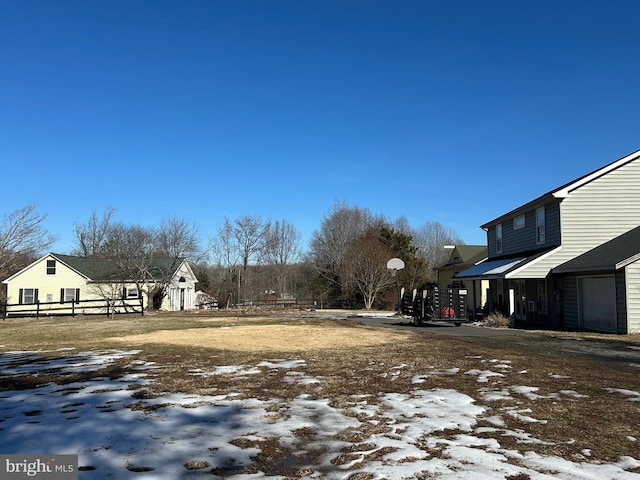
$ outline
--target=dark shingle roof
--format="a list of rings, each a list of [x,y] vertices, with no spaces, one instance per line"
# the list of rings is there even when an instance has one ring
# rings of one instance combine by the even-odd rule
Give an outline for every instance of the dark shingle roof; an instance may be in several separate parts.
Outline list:
[[[113,259],[94,257],[85,257],[57,254],[53,254],[57,259],[83,275],[94,281],[111,281],[128,280],[123,273],[117,262]],[[149,260],[149,272],[155,280],[160,280],[174,273],[184,259],[180,258],[176,259],[170,258],[154,258]]]
[[[552,273],[594,272],[609,271],[613,271],[621,267],[627,261],[640,254],[640,226],[639,226],[563,264],[553,269]]]

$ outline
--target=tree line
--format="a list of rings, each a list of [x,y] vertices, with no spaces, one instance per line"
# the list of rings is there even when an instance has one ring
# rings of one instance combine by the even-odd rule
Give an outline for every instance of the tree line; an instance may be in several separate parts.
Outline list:
[[[392,220],[363,208],[336,201],[323,216],[320,226],[313,232],[308,246],[303,246],[300,232],[286,220],[265,219],[258,215],[246,215],[224,220],[209,239],[201,235],[197,224],[180,217],[165,217],[154,227],[118,222],[116,208],[108,207],[101,213],[95,212],[85,221],[74,226],[75,239],[70,254],[86,257],[103,258],[118,262],[121,276],[137,281],[144,279],[153,260],[161,258],[176,262],[184,258],[189,261],[199,281],[198,288],[215,298],[221,308],[286,299],[297,299],[315,303],[318,307],[379,308],[394,308],[398,298],[396,285],[419,288],[435,280],[434,268],[446,262],[448,255],[443,245],[464,243],[455,232],[438,222],[428,222],[417,228],[412,228],[405,216]],[[3,215],[0,224],[0,279],[5,279],[46,253],[58,239],[43,227],[47,215],[39,211],[34,203]],[[156,290],[147,292],[150,305],[158,304],[164,294],[160,283]],[[406,267],[396,272],[386,268],[390,258],[401,258]]]

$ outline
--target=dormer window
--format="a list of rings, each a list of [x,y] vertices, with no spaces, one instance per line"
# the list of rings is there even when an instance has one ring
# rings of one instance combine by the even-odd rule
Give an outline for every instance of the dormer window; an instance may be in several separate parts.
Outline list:
[[[46,274],[49,275],[55,275],[56,273],[56,260],[46,260]]]
[[[501,253],[503,248],[502,224],[498,224],[497,226],[496,224],[496,253]]]

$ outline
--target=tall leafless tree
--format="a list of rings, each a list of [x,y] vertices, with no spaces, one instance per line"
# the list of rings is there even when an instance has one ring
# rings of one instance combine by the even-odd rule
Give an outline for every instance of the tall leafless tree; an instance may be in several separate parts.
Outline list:
[[[345,202],[336,201],[329,212],[323,219],[319,230],[314,231],[310,245],[309,260],[316,267],[319,274],[328,282],[339,289],[343,287],[344,279],[342,267],[346,252],[354,241],[377,223],[384,223],[383,219],[373,216],[369,210],[348,206]]]
[[[27,265],[55,243],[56,237],[47,232],[43,224],[48,215],[38,212],[36,204],[30,204],[26,206],[3,215],[0,220],[0,278],[6,278]]]
[[[212,255],[219,265],[228,269],[229,276],[234,278],[237,282],[238,301],[245,300],[247,287],[249,283],[249,265],[258,263],[261,257],[265,235],[270,223],[263,221],[260,216],[241,216],[232,221],[225,217],[223,225],[218,228],[217,235],[212,239],[210,247]]]
[[[182,258],[187,258],[195,263],[201,261],[204,254],[200,246],[199,234],[197,225],[186,221],[185,219],[176,217],[168,217],[162,219],[156,233],[156,238],[155,240],[157,253],[164,256],[175,259]]]
[[[93,256],[99,256],[104,254],[104,248],[109,236],[109,230],[111,226],[111,219],[117,210],[109,205],[103,213],[101,217],[94,211],[85,224],[76,224],[74,229],[76,236],[76,246],[72,249],[72,254],[86,257]]]
[[[218,228],[216,233],[210,240],[208,248],[214,265],[212,282],[214,282],[218,300],[229,308],[232,297],[234,291],[239,294],[239,270],[240,260],[239,251],[232,233],[232,225],[225,217],[225,222]]]
[[[433,280],[435,280],[435,274],[432,270],[445,263],[450,255],[450,251],[444,249],[444,245],[457,245],[464,244],[463,240],[459,237],[453,229],[444,227],[440,222],[430,222],[415,230],[413,235],[414,243],[418,246],[420,255],[427,263]]]
[[[299,259],[300,249],[300,235],[293,225],[283,220],[266,226],[264,235],[263,252],[264,263],[268,266],[273,269],[277,294],[281,296],[287,292],[286,284],[289,270],[291,263]]]
[[[394,252],[388,247],[375,235],[368,234],[361,237],[351,243],[343,260],[343,268],[348,284],[354,286],[363,297],[365,309],[371,309],[378,295],[386,289],[395,284],[395,279],[392,271],[387,268],[387,261],[394,256]]]

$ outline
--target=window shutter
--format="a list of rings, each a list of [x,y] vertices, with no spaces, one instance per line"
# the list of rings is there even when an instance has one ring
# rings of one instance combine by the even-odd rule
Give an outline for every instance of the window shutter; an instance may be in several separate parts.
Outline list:
[[[80,299],[80,290],[78,287],[75,292],[75,299],[76,303],[79,303]]]
[[[39,289],[36,288],[34,292],[34,302],[37,303],[39,302],[38,293],[39,293]]]
[[[19,304],[23,304],[23,289],[19,289]]]
[[[127,286],[123,287],[122,292],[122,298],[125,299],[126,299],[127,289],[126,291],[126,287]]]
[[[60,291],[60,303],[64,303],[64,298],[65,300],[64,293],[64,288],[61,288]]]

